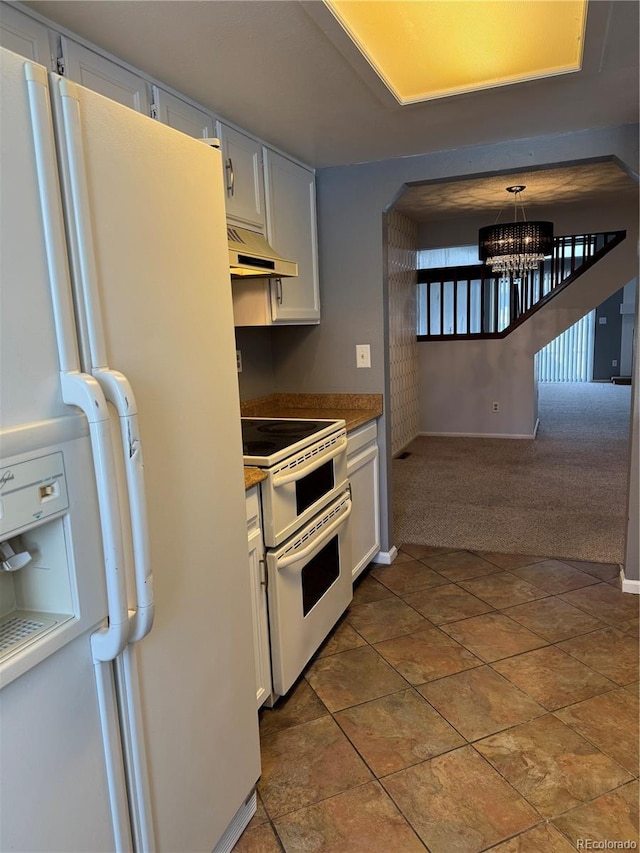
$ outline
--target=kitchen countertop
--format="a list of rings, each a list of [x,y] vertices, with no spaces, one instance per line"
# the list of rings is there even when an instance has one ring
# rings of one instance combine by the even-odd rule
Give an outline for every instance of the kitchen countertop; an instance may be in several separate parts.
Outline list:
[[[313,419],[345,419],[347,433],[382,415],[383,409],[382,394],[274,394],[241,403],[241,413],[243,417],[260,417]]]
[[[244,469],[244,473],[245,491],[253,487],[267,478],[267,474],[261,469],[255,467],[245,466]]]

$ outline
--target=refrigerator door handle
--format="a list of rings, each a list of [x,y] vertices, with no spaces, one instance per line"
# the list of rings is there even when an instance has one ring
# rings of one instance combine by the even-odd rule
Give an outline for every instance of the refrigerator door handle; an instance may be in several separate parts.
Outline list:
[[[92,368],[91,372],[99,383],[106,398],[116,409],[120,423],[133,544],[136,608],[129,618],[129,642],[137,642],[150,631],[154,614],[152,581],[149,556],[149,543],[141,446],[135,398],[129,382],[123,374],[109,369],[101,315],[98,281],[91,225],[92,221],[87,183],[84,165],[86,158],[84,153],[77,86],[69,80],[57,79],[54,90],[59,96],[60,121],[64,129],[63,159],[66,164],[66,172],[76,234],[75,251],[77,258],[77,285],[82,294],[81,301],[84,309]]]
[[[129,622],[116,474],[111,438],[111,427],[107,403],[98,382],[85,372],[81,374],[66,246],[66,239],[58,178],[58,170],[46,70],[27,61],[24,66],[32,125],[34,150],[59,364],[62,399],[65,404],[78,407],[88,419],[100,518],[107,603],[107,625],[92,633],[90,641],[95,671],[109,795],[112,812],[115,850],[121,853],[132,849],[119,729],[116,716],[115,692],[111,662],[127,650]]]
[[[119,513],[116,478],[111,442],[109,417],[106,400],[97,381],[86,374],[78,372],[60,372],[63,403],[79,407],[88,418],[100,514],[104,556],[108,614],[108,626],[99,629],[91,635],[92,654],[96,662],[113,660],[125,649],[128,639],[128,613],[121,538],[119,530]]]
[[[95,632],[90,639],[94,661],[114,660],[126,646],[128,638],[128,614],[118,498],[107,405],[101,389],[95,379],[80,371],[79,357],[75,332],[75,320],[65,245],[65,238],[52,120],[48,97],[48,83],[46,71],[42,67],[26,62],[24,67],[33,133],[33,141],[41,209],[59,363],[63,403],[80,408],[88,419],[98,498],[105,567],[108,625]]]
[[[125,467],[133,548],[135,585],[137,602],[137,609],[130,615],[129,642],[136,643],[148,634],[152,626],[154,614],[153,580],[151,567],[142,446],[139,429],[137,407],[133,390],[127,378],[120,372],[106,368],[98,368],[92,371],[106,398],[116,409],[120,423],[123,457]]]

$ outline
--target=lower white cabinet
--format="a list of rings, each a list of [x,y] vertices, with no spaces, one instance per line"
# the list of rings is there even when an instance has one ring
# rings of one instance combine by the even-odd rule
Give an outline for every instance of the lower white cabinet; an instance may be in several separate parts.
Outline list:
[[[254,486],[246,492],[246,501],[248,536],[248,562],[250,578],[253,625],[253,638],[256,674],[256,700],[259,709],[270,696],[272,691],[267,602],[267,579],[261,523],[260,501],[258,487]]]
[[[377,436],[377,425],[373,421],[348,434],[347,449],[347,470],[352,492],[352,512],[349,520],[352,552],[352,579],[356,579],[380,549],[379,500],[379,470]]]

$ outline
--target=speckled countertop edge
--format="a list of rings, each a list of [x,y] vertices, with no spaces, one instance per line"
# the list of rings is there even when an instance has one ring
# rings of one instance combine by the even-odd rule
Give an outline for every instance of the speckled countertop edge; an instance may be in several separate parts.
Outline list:
[[[349,409],[288,407],[278,406],[257,414],[247,415],[247,417],[256,417],[291,418],[315,420],[320,419],[341,419],[345,420],[347,432],[351,432],[358,427],[380,416],[381,412],[376,409]]]
[[[383,411],[383,394],[274,394],[241,403],[241,414],[245,417],[286,417],[308,419],[316,419],[323,418],[336,419],[340,418],[345,420],[348,432],[380,416]]]
[[[261,469],[248,466],[244,466],[244,475],[245,491],[258,484],[267,478],[267,474]]]

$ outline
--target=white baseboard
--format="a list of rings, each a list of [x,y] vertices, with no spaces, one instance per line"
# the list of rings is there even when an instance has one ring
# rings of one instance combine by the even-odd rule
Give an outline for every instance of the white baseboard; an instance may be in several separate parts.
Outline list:
[[[625,592],[640,595],[640,580],[626,579],[624,572],[624,567],[621,567],[620,571],[621,585],[622,591]]]
[[[465,433],[443,432],[421,432],[419,436],[436,437],[449,437],[472,438],[522,439],[535,439],[537,430],[537,423],[533,433],[529,434],[517,434]]]
[[[372,558],[372,562],[381,564],[386,565],[391,565],[397,556],[398,552],[396,546],[392,546],[389,551],[380,551]]]

